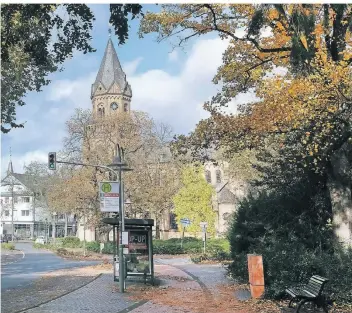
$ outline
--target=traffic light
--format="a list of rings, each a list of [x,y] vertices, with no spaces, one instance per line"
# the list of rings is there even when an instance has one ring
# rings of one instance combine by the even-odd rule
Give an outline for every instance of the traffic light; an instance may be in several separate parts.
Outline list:
[[[48,166],[50,170],[56,170],[56,152],[50,152],[48,155]]]

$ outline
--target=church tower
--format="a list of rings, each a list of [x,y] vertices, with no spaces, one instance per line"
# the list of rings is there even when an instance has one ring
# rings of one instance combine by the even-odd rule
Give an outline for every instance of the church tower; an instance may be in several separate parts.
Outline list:
[[[111,38],[109,38],[101,64],[96,78],[91,88],[91,95],[93,115],[94,120],[102,118],[123,112],[130,112],[130,106],[132,95],[132,90],[126,79],[126,75],[123,71]]]

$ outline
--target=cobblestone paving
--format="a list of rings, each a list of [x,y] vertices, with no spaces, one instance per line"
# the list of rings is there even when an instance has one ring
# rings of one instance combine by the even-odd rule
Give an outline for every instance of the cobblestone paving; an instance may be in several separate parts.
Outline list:
[[[90,282],[95,276],[67,276],[62,276],[58,279],[57,277],[45,278],[40,279],[34,283],[23,287],[12,289],[2,290],[1,295],[1,313],[11,313],[26,309],[35,306],[78,288],[83,285]]]
[[[111,273],[109,274],[104,274],[93,282],[67,295],[27,311],[25,313],[57,313],[61,312],[70,313],[116,313],[121,312],[126,313],[125,309],[138,302],[129,298],[127,293],[122,295],[118,292],[117,283],[113,282]],[[179,264],[176,268],[167,264],[160,264],[159,259],[155,268],[160,278],[167,281],[167,285],[174,288],[193,289],[200,289],[199,284],[194,281],[192,277],[183,272],[181,268],[196,276],[208,288],[215,291],[215,286],[227,281],[225,275],[225,269],[220,266],[212,265],[202,265],[188,264],[186,260],[178,259],[173,262]],[[155,303],[149,301],[128,312],[131,313],[187,313],[191,312],[189,309]]]
[[[182,269],[195,276],[214,294],[217,294],[217,290],[216,286],[220,284],[224,284],[233,283],[227,276],[226,269],[222,265],[218,264],[196,264],[189,262],[189,258],[180,258],[176,259],[156,259],[157,263],[167,264]]]
[[[192,311],[188,310],[181,308],[177,308],[165,305],[155,304],[151,302],[147,302],[141,306],[129,312],[132,313],[187,313]]]
[[[86,286],[67,295],[35,308],[25,311],[28,313],[59,313],[63,312],[68,313],[78,313],[82,312],[87,313],[116,313],[132,305],[134,302],[126,299],[120,294],[113,291],[116,284],[112,280],[111,274],[103,274],[102,276]]]

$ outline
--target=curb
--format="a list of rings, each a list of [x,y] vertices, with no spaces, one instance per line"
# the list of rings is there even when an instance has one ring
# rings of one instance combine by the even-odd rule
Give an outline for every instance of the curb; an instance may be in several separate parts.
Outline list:
[[[191,277],[199,284],[207,298],[211,301],[214,299],[213,295],[209,289],[198,277],[186,270],[181,267],[173,265],[169,265],[182,271]]]
[[[102,273],[99,274],[94,277],[94,278],[80,286],[72,290],[66,292],[61,295],[55,297],[51,299],[45,301],[39,304],[29,307],[28,308],[13,312],[14,313],[20,313],[25,312],[34,308],[36,308],[40,306],[45,304],[63,297],[86,286],[94,281],[99,278],[102,274]]]

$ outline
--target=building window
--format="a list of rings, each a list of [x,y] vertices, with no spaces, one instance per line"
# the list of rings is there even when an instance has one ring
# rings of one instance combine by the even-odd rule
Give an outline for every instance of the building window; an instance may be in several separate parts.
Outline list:
[[[221,183],[222,181],[221,176],[221,172],[222,171],[218,170],[216,172],[216,181],[217,183]]]
[[[30,197],[22,197],[23,204],[24,203],[30,203]]]
[[[29,216],[29,210],[22,210],[21,213],[22,216]]]
[[[105,110],[103,106],[101,104],[98,108],[98,116],[99,118],[103,118],[105,115]]]
[[[9,197],[5,197],[4,202],[4,203],[8,204],[6,203],[9,203]]]
[[[15,204],[18,203],[18,197],[14,197],[14,202]]]
[[[211,173],[208,169],[205,173],[205,177],[207,182],[210,184],[211,182]]]
[[[118,104],[116,102],[112,102],[114,103],[111,103],[111,109],[115,111],[116,110],[118,109]]]
[[[4,213],[6,218],[7,217],[9,216],[9,210],[5,210]]]
[[[128,105],[126,102],[124,105],[124,111],[127,112],[128,110]]]

